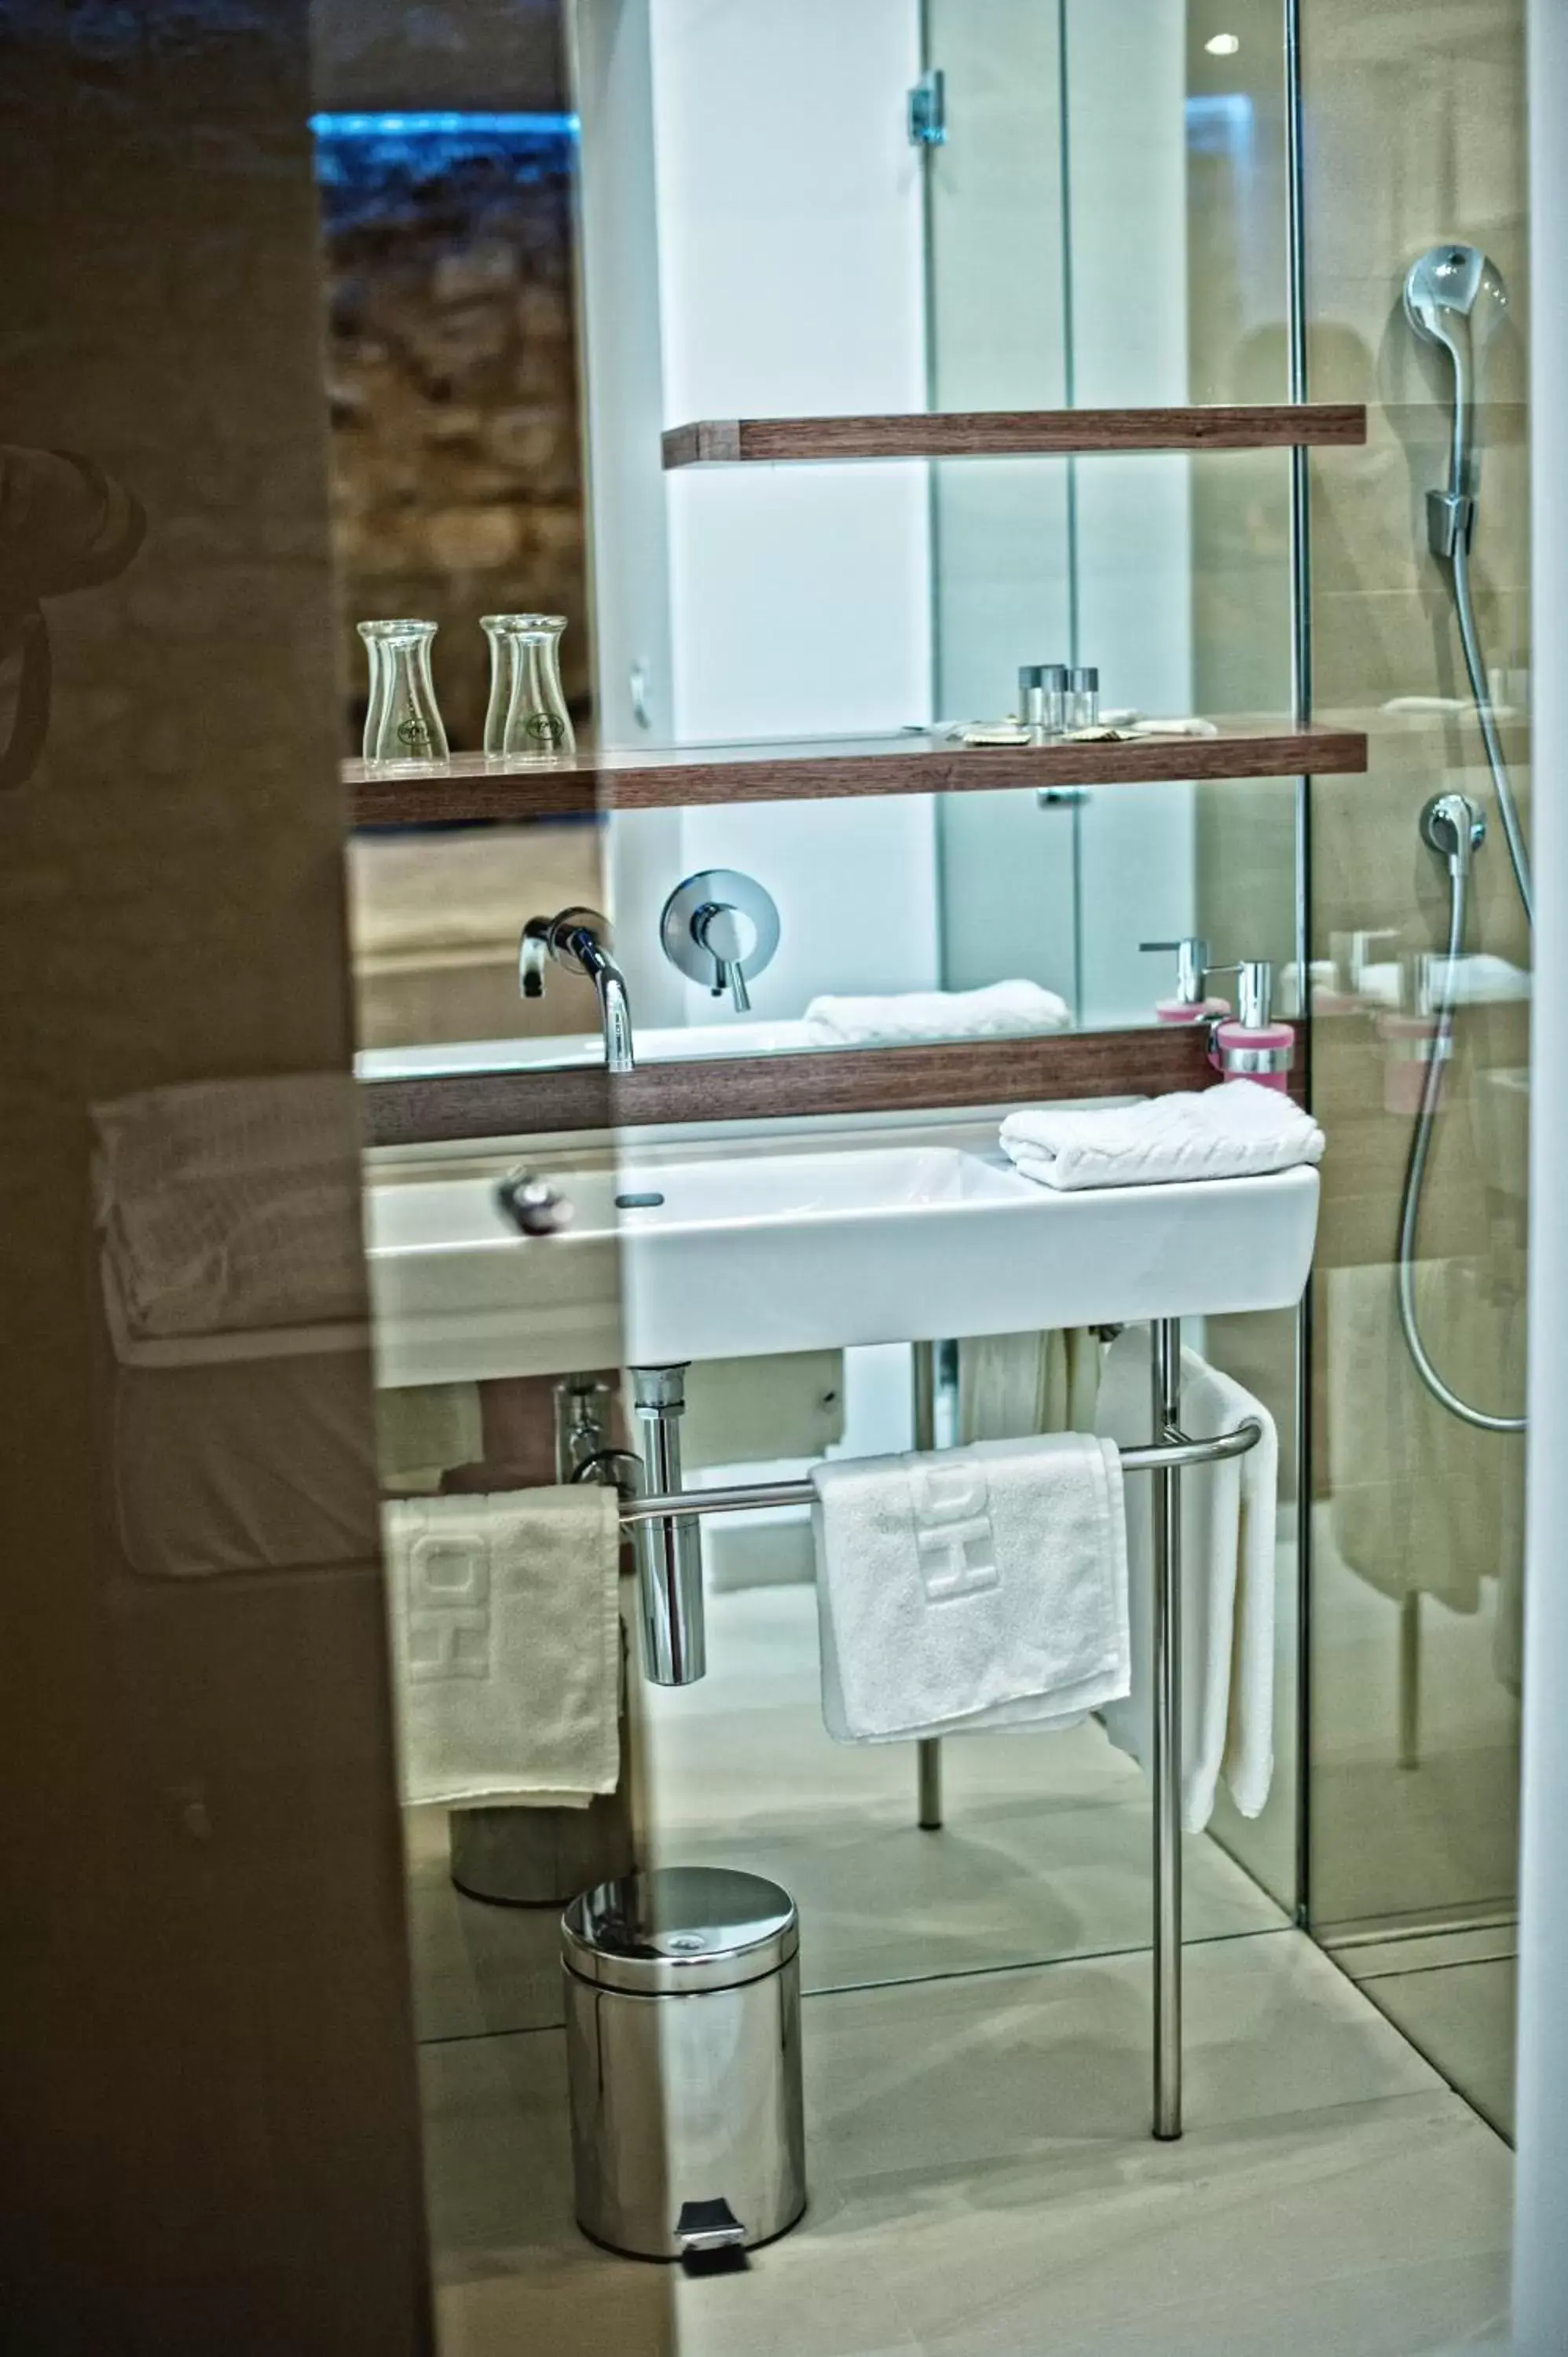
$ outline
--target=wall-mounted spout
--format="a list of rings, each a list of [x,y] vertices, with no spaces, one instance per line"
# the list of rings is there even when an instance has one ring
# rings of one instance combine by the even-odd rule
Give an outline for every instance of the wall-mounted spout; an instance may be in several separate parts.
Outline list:
[[[628,997],[623,974],[610,954],[614,938],[607,920],[594,910],[574,907],[553,918],[532,917],[523,928],[519,952],[520,996],[532,1000],[543,996],[546,963],[552,960],[564,970],[592,980],[597,996],[608,1072],[626,1075],[635,1069],[634,1044]]]

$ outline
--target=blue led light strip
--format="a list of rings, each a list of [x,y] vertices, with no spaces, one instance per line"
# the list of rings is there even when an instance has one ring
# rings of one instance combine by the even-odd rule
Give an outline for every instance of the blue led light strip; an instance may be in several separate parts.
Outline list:
[[[476,112],[454,111],[417,113],[322,113],[310,117],[310,128],[318,138],[375,138],[494,136],[576,137],[580,120],[573,113]]]

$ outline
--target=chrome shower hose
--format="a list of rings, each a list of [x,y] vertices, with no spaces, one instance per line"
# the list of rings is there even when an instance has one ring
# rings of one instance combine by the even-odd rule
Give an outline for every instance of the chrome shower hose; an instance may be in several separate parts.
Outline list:
[[[1415,1258],[1422,1195],[1430,1157],[1433,1129],[1454,1033],[1455,996],[1466,931],[1469,853],[1466,845],[1449,859],[1450,899],[1447,950],[1436,1017],[1403,1187],[1398,1249],[1398,1302],[1401,1325],[1414,1367],[1429,1392],[1447,1412],[1476,1429],[1499,1434],[1520,1434],[1527,1429],[1527,1417],[1494,1415],[1473,1405],[1453,1390],[1434,1366],[1421,1337],[1415,1297]],[[1528,867],[1515,866],[1522,897],[1528,894]]]

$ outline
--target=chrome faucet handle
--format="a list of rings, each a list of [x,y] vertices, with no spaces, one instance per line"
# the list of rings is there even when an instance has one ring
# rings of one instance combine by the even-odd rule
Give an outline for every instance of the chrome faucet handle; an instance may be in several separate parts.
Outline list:
[[[745,961],[755,952],[757,932],[754,922],[728,902],[715,902],[699,909],[692,920],[693,937],[714,960],[714,976],[710,994],[717,998],[728,991],[737,1014],[750,1011],[750,1000],[746,980]]]
[[[777,950],[781,929],[777,906],[763,887],[739,871],[709,870],[689,877],[669,896],[660,919],[660,939],[666,955],[678,970],[718,997],[727,993],[737,1014],[750,1011],[748,979],[767,968]]]
[[[571,1200],[539,1174],[519,1168],[508,1173],[497,1185],[495,1192],[497,1206],[523,1237],[544,1237],[561,1233],[571,1225],[575,1213]]]

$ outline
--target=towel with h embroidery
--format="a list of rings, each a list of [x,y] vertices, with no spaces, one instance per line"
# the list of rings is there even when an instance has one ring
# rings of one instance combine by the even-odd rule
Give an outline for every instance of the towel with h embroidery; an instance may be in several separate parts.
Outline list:
[[[824,1723],[834,1739],[848,1743],[907,1740],[961,1732],[1068,1726],[1129,1690],[1128,1572],[1122,1467],[1115,1445],[1092,1436],[1057,1434],[977,1444],[947,1452],[827,1462],[813,1472]]]

